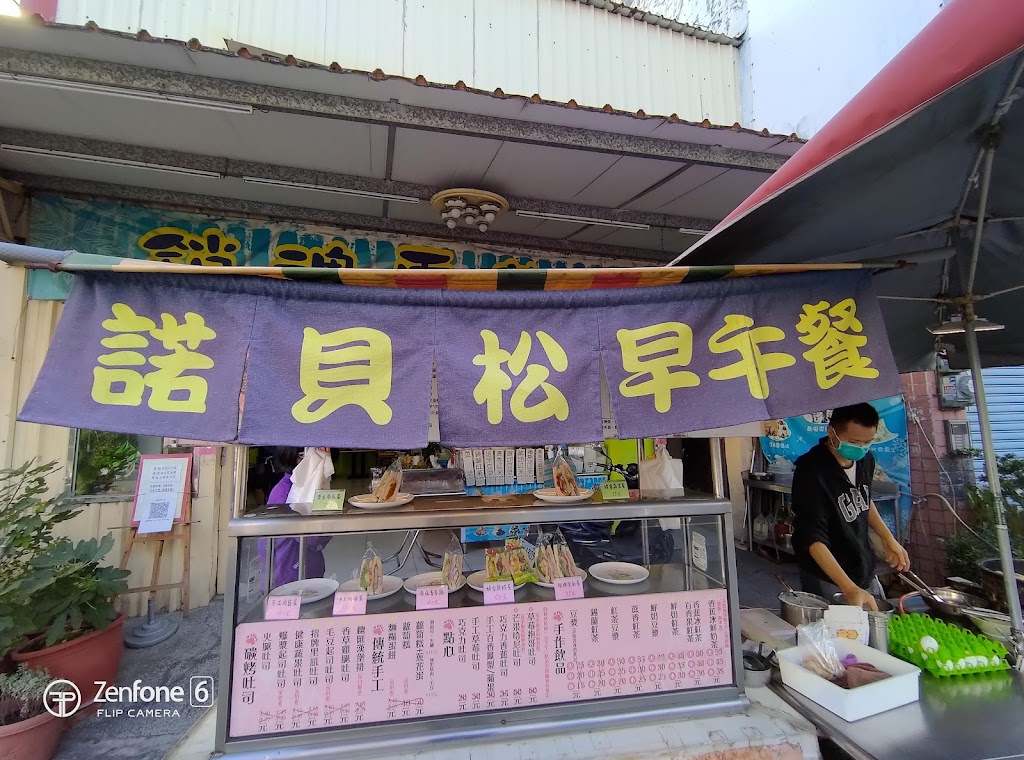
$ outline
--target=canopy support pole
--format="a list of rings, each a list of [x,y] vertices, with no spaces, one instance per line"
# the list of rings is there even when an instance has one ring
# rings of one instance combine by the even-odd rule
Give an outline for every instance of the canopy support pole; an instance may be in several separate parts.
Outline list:
[[[1024,629],[1020,597],[1018,593],[1009,532],[1006,521],[1005,507],[1000,485],[995,448],[989,416],[973,312],[971,307],[969,319],[965,318],[965,340],[974,384],[986,474],[989,488],[993,492],[996,523],[996,536],[1004,582],[1004,588],[1011,621],[1013,645],[1018,670],[1024,671]]]
[[[988,135],[982,154],[978,210],[967,280],[967,291],[961,306],[962,318],[965,329],[965,339],[974,385],[986,475],[989,489],[993,493],[997,540],[1004,583],[1004,590],[1011,620],[1012,645],[1018,670],[1024,671],[1024,624],[1014,569],[1012,549],[1006,518],[1006,509],[999,478],[997,458],[988,410],[980,353],[977,340],[974,285],[979,260],[993,166],[996,140],[994,135]],[[1022,64],[1018,64],[1014,79],[1020,74]]]

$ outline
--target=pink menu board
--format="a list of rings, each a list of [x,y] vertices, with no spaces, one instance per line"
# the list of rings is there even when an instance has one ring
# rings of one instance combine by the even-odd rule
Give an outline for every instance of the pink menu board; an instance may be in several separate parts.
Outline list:
[[[708,687],[733,683],[726,591],[712,590],[357,616],[239,624],[235,633],[230,729],[233,738],[531,706]]]

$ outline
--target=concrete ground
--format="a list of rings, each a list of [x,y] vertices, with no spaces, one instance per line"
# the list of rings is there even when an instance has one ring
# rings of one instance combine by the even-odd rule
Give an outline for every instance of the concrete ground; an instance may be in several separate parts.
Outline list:
[[[127,702],[106,705],[107,710],[124,709],[124,714],[116,716],[98,714],[84,719],[65,733],[54,760],[162,760],[168,752],[192,727],[205,711],[203,707],[191,708],[187,700],[191,676],[211,676],[217,681],[218,673],[222,622],[223,600],[218,598],[207,607],[195,610],[183,620],[177,633],[166,642],[146,649],[124,649],[117,686],[130,686],[137,678],[146,686],[180,686],[186,691],[185,705],[158,705],[179,711],[170,717],[129,717],[128,710],[137,710],[150,706]]]
[[[207,754],[213,727],[212,711],[200,726],[201,737],[185,736],[207,711],[203,708],[178,707],[179,714],[171,717],[130,717],[127,710],[138,709],[143,705],[125,703],[111,706],[126,711],[119,716],[97,715],[85,719],[66,733],[55,760],[163,760],[166,756],[197,758]],[[218,681],[223,600],[219,598],[207,607],[193,611],[182,623],[178,633],[164,644],[141,650],[124,649],[118,685],[130,686],[136,679],[149,686],[181,686],[187,690],[192,676],[211,676]],[[775,576],[780,573],[792,584],[797,584],[797,572],[793,562],[775,563],[766,558],[738,548],[737,554],[740,606],[778,609],[778,595],[782,588]]]

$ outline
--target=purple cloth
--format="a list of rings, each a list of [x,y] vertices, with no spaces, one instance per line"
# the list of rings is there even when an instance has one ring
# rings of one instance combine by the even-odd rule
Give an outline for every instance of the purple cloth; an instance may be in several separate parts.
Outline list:
[[[274,563],[272,589],[299,579],[299,567],[300,549],[298,537],[274,539]],[[322,552],[331,539],[331,536],[306,537],[306,578],[325,577],[325,560]],[[268,498],[268,504],[287,504],[287,498],[292,486],[291,473],[285,475],[272,490]],[[261,559],[261,565],[265,564],[267,551],[267,540],[260,540],[258,547],[258,553]]]

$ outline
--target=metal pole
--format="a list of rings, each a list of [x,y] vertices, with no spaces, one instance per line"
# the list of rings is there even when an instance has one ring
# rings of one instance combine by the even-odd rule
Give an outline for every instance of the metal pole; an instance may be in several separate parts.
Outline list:
[[[1011,622],[1013,643],[1018,669],[1024,670],[1024,626],[1022,622],[1021,602],[1017,589],[1010,538],[1006,521],[1005,506],[1001,491],[994,443],[989,416],[974,319],[973,308],[964,308],[965,337],[974,385],[985,467],[989,488],[993,492],[996,523],[996,535],[1004,581],[1004,586]]]
[[[987,207],[991,176],[994,158],[994,147],[985,147],[982,162],[982,175],[980,181],[980,191],[977,222],[975,228],[967,283],[966,296],[971,297],[974,293],[974,288]]]

